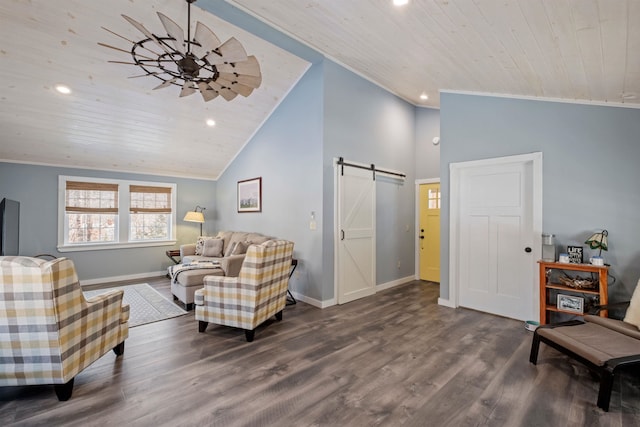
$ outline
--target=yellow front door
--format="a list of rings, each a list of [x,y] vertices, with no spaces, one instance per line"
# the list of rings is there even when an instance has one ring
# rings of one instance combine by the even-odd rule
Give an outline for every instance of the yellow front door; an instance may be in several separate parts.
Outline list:
[[[421,184],[419,188],[419,227],[420,273],[419,275],[421,280],[440,282],[440,199],[440,183],[433,183],[429,184]]]

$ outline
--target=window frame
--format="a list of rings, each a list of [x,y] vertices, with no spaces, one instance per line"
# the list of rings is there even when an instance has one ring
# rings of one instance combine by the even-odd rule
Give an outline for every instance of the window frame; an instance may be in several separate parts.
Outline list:
[[[177,241],[176,235],[177,227],[177,185],[173,183],[130,180],[114,179],[60,175],[58,182],[58,241],[57,248],[59,252],[67,252],[101,250],[174,245]],[[118,207],[117,220],[118,226],[116,241],[110,242],[71,244],[67,242],[68,228],[66,221],[66,181],[74,181],[118,185]],[[171,189],[171,211],[170,215],[168,239],[142,241],[136,240],[130,240],[130,186],[145,187],[165,187]]]

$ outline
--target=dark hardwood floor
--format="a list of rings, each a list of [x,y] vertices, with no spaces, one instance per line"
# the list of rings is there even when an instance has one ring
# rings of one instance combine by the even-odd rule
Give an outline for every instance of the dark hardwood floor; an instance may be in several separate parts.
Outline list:
[[[52,386],[0,387],[0,425],[99,426],[353,426],[635,426],[640,425],[640,375],[630,373],[615,381],[610,411],[606,413],[596,407],[598,385],[585,368],[543,344],[537,367],[528,363],[531,335],[520,322],[464,309],[451,309],[437,305],[438,285],[415,281],[358,301],[321,310],[300,302],[285,309],[283,320],[258,329],[254,343],[246,343],[243,331],[211,324],[205,333],[199,333],[193,312],[177,318],[131,328],[123,357],[117,359],[111,351],[76,377],[72,399],[59,403]],[[146,281],[171,298],[168,278]]]

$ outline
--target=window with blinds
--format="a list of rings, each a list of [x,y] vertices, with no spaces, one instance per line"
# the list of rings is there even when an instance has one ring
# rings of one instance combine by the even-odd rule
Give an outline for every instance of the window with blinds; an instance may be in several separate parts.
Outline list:
[[[170,222],[172,210],[171,201],[171,193],[172,189],[169,187],[161,187],[137,185],[129,185],[130,202],[129,206],[130,216],[130,239],[133,241],[143,241],[150,240],[167,239],[170,228]]]
[[[65,176],[59,176],[59,209],[60,215],[58,245],[60,251],[90,250],[137,246],[150,246],[175,242],[175,216],[176,184],[160,183]]]
[[[114,242],[117,236],[118,216],[118,184],[75,181],[66,181],[65,198],[65,217],[67,225],[67,242],[71,244],[98,242]]]

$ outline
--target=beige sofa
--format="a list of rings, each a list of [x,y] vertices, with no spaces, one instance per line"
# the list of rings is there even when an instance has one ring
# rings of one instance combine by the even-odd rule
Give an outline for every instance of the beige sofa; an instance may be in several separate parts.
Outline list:
[[[193,306],[195,291],[203,286],[204,277],[210,275],[218,276],[237,277],[242,266],[248,246],[252,244],[261,244],[274,238],[258,233],[229,231],[221,231],[214,236],[200,236],[196,243],[180,245],[181,264],[188,264],[214,262],[220,265],[183,271],[179,273],[175,279],[171,281],[171,287],[174,298],[182,302],[189,311]]]

